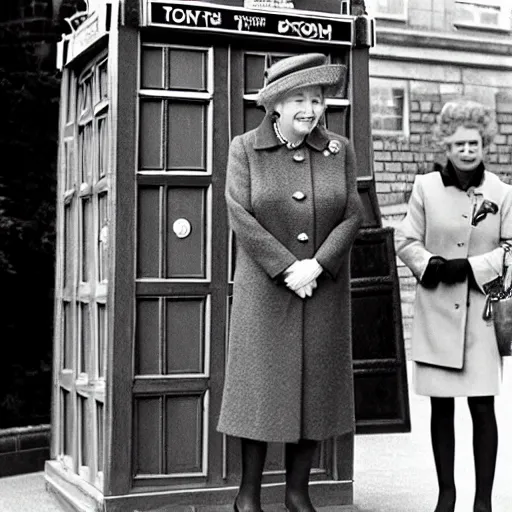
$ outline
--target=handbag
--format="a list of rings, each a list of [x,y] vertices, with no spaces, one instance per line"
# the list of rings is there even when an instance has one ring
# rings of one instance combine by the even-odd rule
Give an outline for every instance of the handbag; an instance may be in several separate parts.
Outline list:
[[[504,251],[502,269],[502,275],[484,286],[484,290],[487,295],[486,303],[483,316],[484,320],[489,320],[492,318],[495,330],[499,354],[502,356],[512,356],[512,265],[506,265],[507,255],[511,252],[512,248],[509,244],[502,244]]]

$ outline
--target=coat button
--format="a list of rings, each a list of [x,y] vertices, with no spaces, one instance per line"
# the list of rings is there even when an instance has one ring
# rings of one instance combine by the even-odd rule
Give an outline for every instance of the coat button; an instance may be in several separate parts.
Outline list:
[[[455,305],[455,309],[459,309],[460,308],[460,304],[456,303]]]
[[[301,233],[297,236],[297,240],[302,243],[304,243],[308,242],[309,238],[307,234],[305,233]]]
[[[294,200],[300,201],[304,200],[306,197],[306,196],[303,192],[299,191],[296,191],[292,196]]]
[[[458,242],[460,243],[457,243],[458,248],[459,247],[463,247],[465,244],[462,242]]]
[[[304,151],[296,151],[293,156],[293,160],[297,162],[302,162],[305,160],[305,156],[303,152]]]

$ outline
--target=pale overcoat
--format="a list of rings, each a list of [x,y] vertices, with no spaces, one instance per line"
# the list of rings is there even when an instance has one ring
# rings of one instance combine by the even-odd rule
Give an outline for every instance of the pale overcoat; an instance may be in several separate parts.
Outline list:
[[[233,139],[228,160],[226,195],[230,224],[236,239],[236,264],[230,325],[228,358],[223,398],[218,430],[229,435],[273,442],[295,442],[301,438],[320,440],[339,435],[354,428],[349,259],[352,245],[362,220],[362,207],[357,190],[354,153],[347,139],[318,127],[314,129],[299,152],[305,159],[294,159],[295,152],[280,144],[273,130],[271,120],[268,115],[258,128]],[[325,271],[317,280],[318,286],[311,298],[302,299],[284,285],[281,273],[295,261],[315,257]],[[338,151],[331,152],[326,149],[332,140],[338,141]]]
[[[446,375],[435,371],[426,374],[432,382],[420,381],[423,388],[432,389],[431,396],[469,396],[473,394],[496,394],[501,363],[497,349],[493,323],[482,318],[486,299],[483,286],[501,274],[503,253],[499,243],[512,240],[512,187],[504,183],[494,174],[484,171],[480,183],[464,191],[455,186],[447,173],[434,172],[416,177],[406,216],[396,230],[397,253],[420,282],[431,256],[438,255],[447,259],[468,258],[477,288],[468,285],[468,280],[452,285],[441,283],[433,290],[417,285],[411,345],[413,361],[447,369]],[[472,225],[472,218],[484,200],[492,201],[498,208],[497,214],[490,213],[476,225]],[[419,371],[428,371],[427,366],[419,366]],[[459,388],[459,381],[465,384]]]

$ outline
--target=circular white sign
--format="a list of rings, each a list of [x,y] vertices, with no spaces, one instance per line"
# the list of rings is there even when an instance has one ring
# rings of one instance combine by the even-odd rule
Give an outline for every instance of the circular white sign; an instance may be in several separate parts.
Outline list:
[[[185,238],[190,234],[191,230],[191,226],[190,222],[186,219],[182,218],[176,220],[173,224],[173,230],[175,234],[178,238]]]

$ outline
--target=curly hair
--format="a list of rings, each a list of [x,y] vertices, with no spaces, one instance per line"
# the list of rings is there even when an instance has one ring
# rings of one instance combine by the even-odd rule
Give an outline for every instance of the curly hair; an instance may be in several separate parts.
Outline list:
[[[434,136],[444,146],[443,139],[452,135],[460,126],[477,129],[482,137],[483,148],[489,146],[493,139],[497,131],[497,127],[489,109],[482,104],[472,100],[460,99],[447,102],[443,107],[438,117],[438,121],[437,125],[434,129]]]

